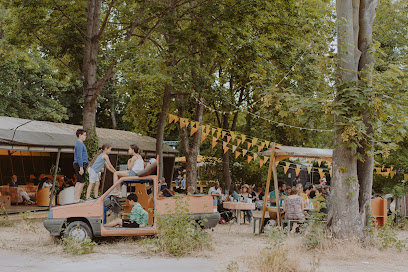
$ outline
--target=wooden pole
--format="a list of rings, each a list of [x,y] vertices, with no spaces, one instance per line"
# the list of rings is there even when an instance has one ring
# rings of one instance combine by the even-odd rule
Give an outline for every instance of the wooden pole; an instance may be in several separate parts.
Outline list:
[[[278,182],[276,166],[276,159],[275,152],[273,152],[273,157],[271,158],[273,161],[273,166],[272,164],[273,170],[273,175],[274,183],[275,195],[277,211],[277,226],[280,226],[280,222],[281,220],[280,215],[281,217],[280,208],[280,197],[279,193]]]
[[[56,165],[53,177],[53,184],[50,196],[49,210],[51,209],[53,201],[53,197],[55,189],[56,181],[58,170],[59,163],[60,159],[61,149],[58,149],[56,164]]]
[[[275,143],[271,143],[271,154],[269,166],[268,171],[267,181],[266,186],[264,198],[263,208],[263,212],[262,216],[261,223],[260,233],[262,233],[264,228],[265,212],[266,214],[267,206],[267,201],[269,192],[270,184],[273,168],[274,162],[273,158],[275,157]]]

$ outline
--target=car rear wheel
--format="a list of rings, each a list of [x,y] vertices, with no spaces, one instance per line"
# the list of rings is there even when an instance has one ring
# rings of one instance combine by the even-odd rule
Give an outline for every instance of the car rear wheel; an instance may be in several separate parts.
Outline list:
[[[69,223],[64,232],[64,238],[71,237],[79,241],[83,241],[88,238],[91,239],[93,238],[92,231],[88,224],[82,221],[76,221]]]

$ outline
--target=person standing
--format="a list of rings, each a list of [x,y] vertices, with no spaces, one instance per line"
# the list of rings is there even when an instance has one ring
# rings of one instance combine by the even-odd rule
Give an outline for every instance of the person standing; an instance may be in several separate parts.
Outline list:
[[[86,138],[86,131],[83,129],[79,129],[75,132],[78,139],[75,145],[74,154],[74,160],[73,165],[77,179],[77,183],[75,184],[74,195],[74,202],[79,202],[86,180],[85,170],[89,164],[87,150],[85,146],[84,142]]]

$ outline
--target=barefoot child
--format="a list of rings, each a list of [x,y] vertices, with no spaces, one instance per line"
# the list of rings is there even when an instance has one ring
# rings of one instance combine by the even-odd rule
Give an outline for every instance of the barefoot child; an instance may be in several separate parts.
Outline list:
[[[88,169],[89,177],[89,185],[87,189],[86,196],[86,200],[91,200],[92,198],[90,197],[92,190],[92,189],[95,184],[94,193],[94,197],[96,198],[98,197],[99,187],[100,181],[99,174],[104,166],[110,171],[113,173],[117,172],[116,171],[115,169],[112,165],[109,159],[109,155],[111,151],[111,145],[107,144],[103,144],[99,152],[92,160]]]
[[[148,222],[148,214],[138,202],[138,198],[136,194],[132,193],[127,197],[130,205],[133,206],[131,213],[125,214],[130,218],[128,219],[124,219],[118,218],[115,220],[109,223],[104,225],[106,227],[114,227],[119,225],[123,227],[132,228],[144,227]]]

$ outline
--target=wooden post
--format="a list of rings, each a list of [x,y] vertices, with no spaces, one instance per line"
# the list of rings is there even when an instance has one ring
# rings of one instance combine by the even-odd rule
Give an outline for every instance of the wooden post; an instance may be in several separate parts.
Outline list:
[[[275,151],[275,143],[271,143],[271,154],[270,161],[269,165],[268,172],[266,187],[265,191],[263,207],[263,211],[262,215],[261,224],[260,233],[262,233],[264,228],[264,223],[265,215],[267,207],[267,202],[269,191],[271,178],[274,165]],[[276,168],[275,166],[275,170],[276,172]]]
[[[56,165],[53,177],[53,184],[50,196],[49,209],[50,210],[52,206],[53,200],[54,197],[53,197],[55,189],[57,175],[58,171],[58,167],[60,159],[61,149],[58,149],[56,164]]]
[[[104,192],[104,190],[106,175],[107,169],[104,170],[102,185],[101,188],[101,196]]]
[[[279,193],[278,182],[276,166],[276,159],[275,152],[273,152],[273,156],[274,155],[271,159],[273,160],[273,166],[272,164],[273,170],[273,175],[274,183],[275,195],[277,211],[277,226],[280,226],[280,222],[281,220],[280,215],[281,217],[280,208],[280,198]]]

